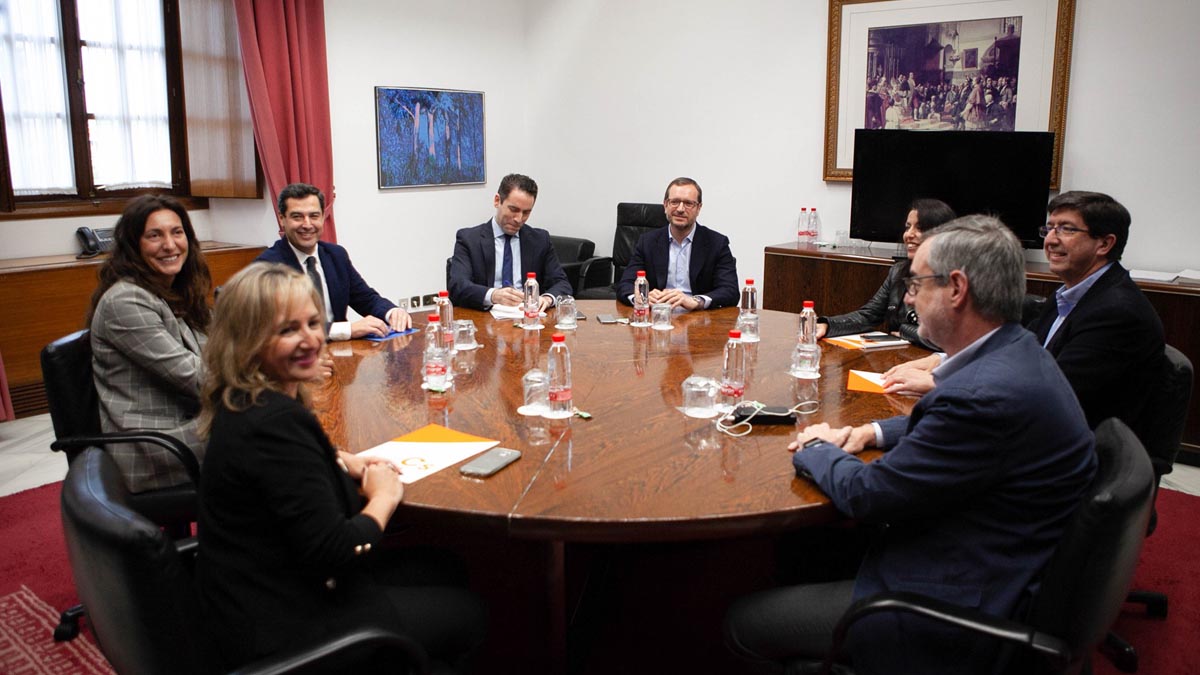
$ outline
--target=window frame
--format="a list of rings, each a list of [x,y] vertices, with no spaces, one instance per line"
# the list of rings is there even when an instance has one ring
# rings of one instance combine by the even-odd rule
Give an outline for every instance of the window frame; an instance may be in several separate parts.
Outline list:
[[[178,0],[160,0],[163,16],[164,41],[171,165],[171,188],[144,188],[113,190],[96,190],[92,168],[85,95],[82,80],[82,46],[79,35],[76,0],[56,0],[59,4],[70,121],[72,151],[75,170],[76,192],[72,194],[13,196],[6,138],[0,138],[0,147],[3,151],[0,164],[0,220],[32,219],[119,214],[131,197],[146,194],[169,194],[178,198],[188,210],[208,208],[208,198],[191,196],[187,150],[186,113],[183,95],[183,65]],[[0,91],[0,132],[3,132],[3,99]]]

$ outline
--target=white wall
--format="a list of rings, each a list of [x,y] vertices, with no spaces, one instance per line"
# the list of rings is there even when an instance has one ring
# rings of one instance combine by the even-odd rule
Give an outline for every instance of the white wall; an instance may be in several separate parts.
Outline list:
[[[789,239],[795,212],[803,205],[819,205],[828,231],[847,228],[851,186],[822,181],[827,0],[747,0],[738,3],[671,0],[444,0],[441,4],[408,0],[325,3],[339,237],[368,281],[391,298],[440,289],[455,229],[481,222],[491,215],[491,197],[501,175],[515,170],[534,176],[542,189],[530,223],[558,233],[592,238],[602,254],[611,250],[616,201],[657,201],[670,177],[690,174],[706,188],[701,221],[730,236],[741,274],[761,278],[764,246]],[[1200,22],[1200,4],[1189,0],[1159,0],[1151,12],[1127,0],[1078,0],[1062,181],[1064,188],[1109,191],[1134,214],[1134,230],[1124,259],[1128,266],[1168,270],[1200,267],[1200,233],[1186,200],[1200,171],[1199,92],[1189,85],[1191,32]],[[376,189],[373,95],[375,85],[422,86],[486,91],[487,185],[383,191]],[[198,229],[222,240],[268,244],[277,230],[267,201],[214,200],[211,210],[194,214]],[[71,252],[76,220],[0,222],[0,256],[9,257]]]

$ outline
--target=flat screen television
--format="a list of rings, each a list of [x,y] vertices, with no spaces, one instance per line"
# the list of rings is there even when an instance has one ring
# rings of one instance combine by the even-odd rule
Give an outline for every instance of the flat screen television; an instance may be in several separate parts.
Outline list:
[[[874,242],[899,242],[910,203],[917,198],[937,198],[949,204],[959,216],[980,213],[996,215],[1014,232],[1025,248],[1041,248],[1042,242],[1037,229],[1046,222],[1045,207],[1048,201],[1054,133],[1043,132],[861,130],[856,130],[850,227],[851,237]]]

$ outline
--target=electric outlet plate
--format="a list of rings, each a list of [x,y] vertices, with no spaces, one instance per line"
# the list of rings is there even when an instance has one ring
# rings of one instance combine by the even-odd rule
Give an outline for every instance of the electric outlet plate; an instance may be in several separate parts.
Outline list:
[[[421,297],[421,306],[432,306],[435,304],[435,300],[436,294],[428,294]]]
[[[399,298],[396,303],[399,308],[407,310],[410,306],[410,298]]]
[[[410,296],[409,302],[410,308],[417,308],[422,306],[421,297],[419,296]]]

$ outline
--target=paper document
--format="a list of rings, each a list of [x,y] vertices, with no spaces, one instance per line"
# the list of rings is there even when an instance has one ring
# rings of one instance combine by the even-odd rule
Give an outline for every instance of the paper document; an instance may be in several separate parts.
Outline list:
[[[1177,274],[1172,272],[1161,272],[1148,270],[1130,269],[1129,273],[1132,279],[1139,280],[1169,282],[1176,280]]]
[[[847,389],[853,391],[857,391],[869,393],[885,393],[883,383],[884,375],[880,373],[875,373],[866,371],[850,370],[848,376]]]
[[[524,317],[524,311],[522,307],[518,306],[508,306],[496,304],[491,307],[490,313],[495,319],[510,319],[519,320]],[[546,316],[545,312],[540,312],[538,316]]]
[[[887,339],[873,340],[864,340],[862,336],[867,334],[858,334],[835,337],[827,337],[823,340],[848,349],[863,349],[868,350],[891,347],[901,347],[911,345],[908,341],[902,338],[892,336]]]
[[[410,484],[440,470],[483,452],[497,445],[499,441],[484,438],[449,429],[439,425],[431,424],[360,453],[364,457],[383,457],[402,469],[400,478],[403,483]]]
[[[1177,280],[1179,283],[1191,285],[1200,285],[1200,270],[1190,269],[1184,269],[1178,275]]]

